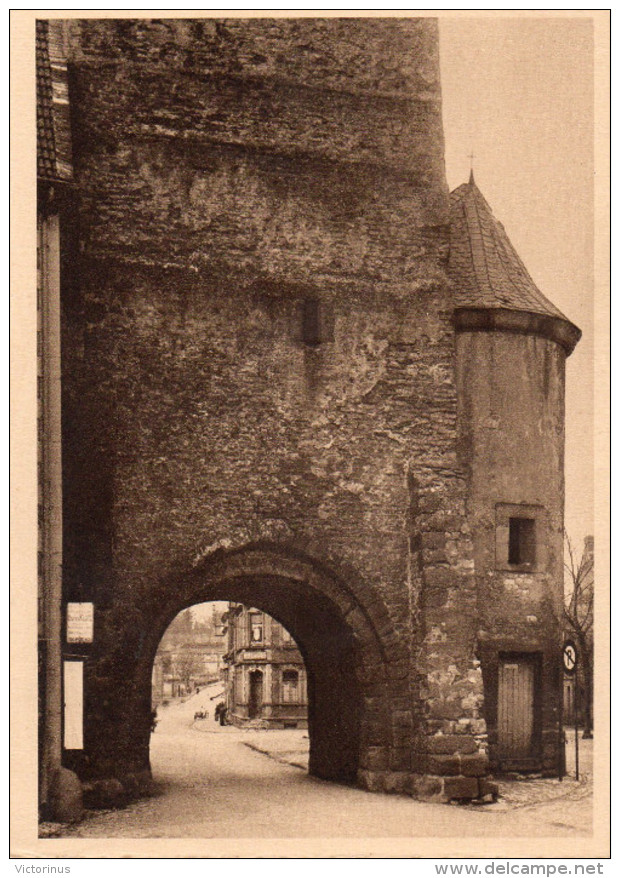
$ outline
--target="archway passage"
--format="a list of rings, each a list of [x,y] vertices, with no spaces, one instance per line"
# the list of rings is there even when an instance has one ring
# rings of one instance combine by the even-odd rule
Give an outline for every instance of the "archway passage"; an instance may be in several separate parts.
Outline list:
[[[305,594],[301,588],[273,577],[259,580],[237,580],[228,586],[228,595],[233,600],[259,610],[276,620],[289,632],[302,655],[307,674],[308,732],[311,741],[309,771],[321,777],[344,782],[355,782],[359,763],[360,723],[360,694],[356,671],[356,647],[354,635],[343,620],[339,619],[335,607],[325,598],[313,593]],[[254,667],[247,675],[247,720],[254,721],[261,719],[267,694],[264,669]],[[183,671],[188,663],[183,655],[175,655],[176,661],[172,676],[172,696],[187,696],[194,691],[194,679],[183,679]],[[255,656],[262,656],[261,650],[253,650]]]
[[[298,646],[288,631],[272,617],[256,608],[230,602],[211,602],[192,606],[176,616],[161,640],[154,662],[151,693],[153,712],[150,758],[152,777],[159,789],[173,791],[175,795],[189,787],[227,786],[232,796],[241,795],[244,785],[283,783],[282,764],[295,768],[296,779],[286,772],[293,785],[301,781],[300,771],[307,772],[309,755],[306,668]]]
[[[359,765],[361,698],[356,669],[359,662],[359,651],[353,634],[327,599],[313,593],[306,594],[291,582],[269,577],[261,580],[237,580],[229,584],[227,596],[232,600],[261,610],[279,622],[290,632],[303,657],[307,673],[308,701],[308,732],[310,740],[309,770],[313,775],[342,782],[355,782]],[[263,702],[266,696],[264,672],[258,668],[249,672],[248,719],[260,719]]]
[[[366,768],[363,758],[364,745],[388,752],[391,741],[386,686],[389,671],[374,624],[353,593],[305,559],[285,557],[263,549],[254,549],[215,558],[177,580],[166,589],[165,600],[155,609],[158,618],[146,633],[147,649],[137,671],[136,690],[142,692],[141,704],[150,708],[150,685],[153,660],[161,636],[172,619],[183,608],[208,601],[230,601],[257,608],[277,620],[293,637],[302,655],[307,673],[308,727],[310,742],[309,772],[320,778],[349,783],[358,781],[360,769]],[[147,756],[149,734],[143,738]],[[263,681],[255,680],[256,691]],[[372,701],[372,713],[366,706]],[[134,728],[141,723],[137,716]]]

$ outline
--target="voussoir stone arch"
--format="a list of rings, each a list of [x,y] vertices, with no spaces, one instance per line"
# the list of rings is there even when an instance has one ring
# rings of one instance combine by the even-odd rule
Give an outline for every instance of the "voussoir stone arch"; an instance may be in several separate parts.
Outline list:
[[[297,641],[305,659],[309,680],[310,771],[318,776],[347,782],[364,781],[364,773],[378,761],[388,767],[394,744],[391,716],[408,696],[405,649],[394,633],[387,610],[379,597],[350,570],[345,577],[328,566],[288,547],[260,544],[211,552],[190,568],[160,584],[159,595],[145,610],[144,638],[140,657],[136,664],[133,690],[135,697],[130,732],[125,737],[125,750],[130,740],[142,742],[135,752],[137,770],[148,760],[147,718],[150,714],[150,681],[153,658],[163,633],[176,614],[190,605],[211,600],[233,600],[259,607],[285,625]]]

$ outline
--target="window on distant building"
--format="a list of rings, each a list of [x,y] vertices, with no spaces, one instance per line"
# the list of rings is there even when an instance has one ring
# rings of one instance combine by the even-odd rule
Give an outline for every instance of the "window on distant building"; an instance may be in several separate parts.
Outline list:
[[[282,676],[282,699],[283,703],[296,703],[299,699],[298,691],[299,689],[299,675],[297,671],[293,670],[284,670]]]
[[[263,640],[264,623],[263,618],[263,614],[260,612],[252,612],[249,614],[250,622],[250,643],[261,643]]]

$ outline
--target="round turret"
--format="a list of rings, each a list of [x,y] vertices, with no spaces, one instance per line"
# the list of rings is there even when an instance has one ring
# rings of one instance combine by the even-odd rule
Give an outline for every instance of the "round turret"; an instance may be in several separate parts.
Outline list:
[[[454,287],[460,453],[469,481],[468,513],[473,535],[479,614],[477,653],[482,665],[491,763],[504,769],[557,770],[560,701],[559,662],[563,598],[564,430],[565,361],[582,333],[539,291],[472,178],[451,195],[451,243],[449,265]]]

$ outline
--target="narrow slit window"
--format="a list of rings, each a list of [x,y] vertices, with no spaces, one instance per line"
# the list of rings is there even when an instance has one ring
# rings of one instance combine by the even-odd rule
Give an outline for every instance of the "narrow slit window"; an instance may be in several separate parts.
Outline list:
[[[508,562],[512,565],[534,565],[536,560],[536,545],[535,520],[528,518],[521,518],[511,517],[509,520],[509,545]]]
[[[319,300],[315,298],[308,298],[303,301],[302,318],[302,338],[304,342],[309,345],[318,345],[321,341],[320,308]]]

